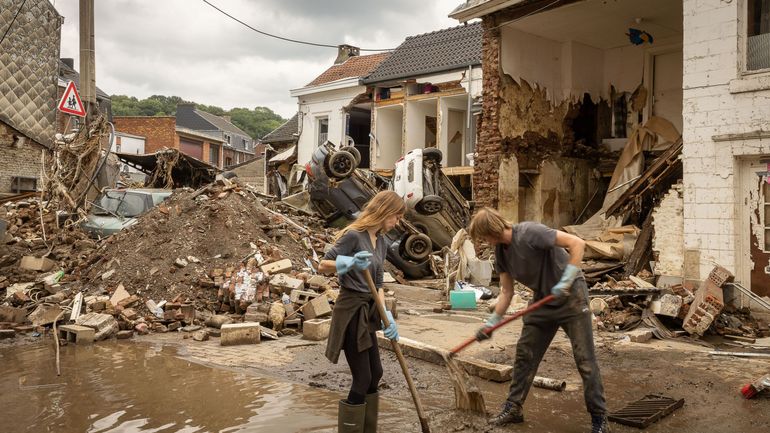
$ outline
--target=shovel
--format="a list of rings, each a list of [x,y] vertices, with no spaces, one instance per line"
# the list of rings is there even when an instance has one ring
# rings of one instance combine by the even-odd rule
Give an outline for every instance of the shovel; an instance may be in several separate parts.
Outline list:
[[[422,433],[430,433],[430,430],[427,419],[423,410],[422,405],[411,377],[403,354],[397,341],[391,340],[394,352],[397,356],[400,365],[406,380],[416,408],[421,426]],[[390,322],[388,321],[383,303],[379,296],[370,272],[367,268],[363,273],[365,277],[371,293],[375,301],[380,318],[386,328],[390,326]]]
[[[494,326],[483,329],[477,335],[466,340],[448,352],[450,357],[455,355],[474,342],[482,340],[489,337],[492,332],[518,318],[534,311],[540,308],[544,305],[556,299],[555,295],[549,295],[538,301],[533,303],[526,308],[502,320]]]

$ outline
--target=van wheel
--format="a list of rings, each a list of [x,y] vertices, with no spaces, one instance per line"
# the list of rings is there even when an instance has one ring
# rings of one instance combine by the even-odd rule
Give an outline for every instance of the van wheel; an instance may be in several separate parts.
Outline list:
[[[444,199],[438,196],[434,195],[428,195],[418,202],[415,206],[416,211],[424,215],[432,215],[437,213],[443,210],[444,204]]]
[[[344,151],[338,151],[331,155],[328,161],[329,172],[333,175],[331,176],[342,179],[350,175],[356,167],[355,158],[350,152]]]
[[[354,156],[355,160],[355,164],[356,168],[359,164],[360,166],[361,158],[361,154],[359,150],[353,146],[346,146],[341,149],[341,150],[346,151],[350,153]]]
[[[422,153],[424,160],[430,160],[435,162],[440,163],[443,157],[441,150],[437,148],[424,148]]]
[[[420,261],[426,258],[432,252],[432,240],[425,234],[420,234],[412,235],[407,238],[404,245],[404,250],[406,254],[414,260]]]

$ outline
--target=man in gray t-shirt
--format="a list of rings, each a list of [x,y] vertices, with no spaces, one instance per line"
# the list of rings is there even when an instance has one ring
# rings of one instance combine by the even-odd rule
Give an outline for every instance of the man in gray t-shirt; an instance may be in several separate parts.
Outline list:
[[[587,285],[579,267],[583,256],[585,244],[583,240],[567,233],[549,228],[539,223],[527,222],[512,224],[504,220],[498,212],[489,208],[484,208],[474,215],[469,227],[469,233],[474,240],[484,241],[495,246],[496,269],[500,277],[501,292],[495,310],[477,335],[481,336],[488,335],[482,331],[499,323],[509,306],[514,293],[513,282],[517,281],[534,291],[534,302],[552,294],[556,296],[555,300],[523,317],[524,326],[517,344],[512,381],[507,400],[501,413],[490,420],[490,424],[499,425],[523,422],[522,406],[533,381],[538,367],[550,343],[561,326],[570,339],[575,360],[583,381],[585,403],[592,420],[592,433],[609,433],[602,382],[594,348],[591,313],[588,307]]]

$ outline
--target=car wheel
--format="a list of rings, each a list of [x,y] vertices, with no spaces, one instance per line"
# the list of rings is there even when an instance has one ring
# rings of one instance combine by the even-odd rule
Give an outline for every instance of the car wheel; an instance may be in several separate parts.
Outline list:
[[[419,261],[424,259],[432,252],[432,240],[425,234],[420,234],[412,235],[407,238],[404,244],[404,251],[411,259]]]
[[[338,151],[331,155],[328,161],[328,169],[332,176],[338,178],[344,178],[350,175],[356,167],[355,158],[350,152],[344,151]]]
[[[360,165],[361,159],[361,154],[359,150],[353,146],[347,146],[342,148],[343,151],[347,151],[353,155],[355,159],[355,163],[356,167]]]
[[[434,195],[428,195],[418,202],[415,206],[416,211],[424,215],[432,215],[437,213],[443,210],[444,204],[444,199],[438,196]]]
[[[440,163],[443,157],[441,150],[437,148],[424,148],[422,154],[423,152],[423,160],[430,160],[435,162]]]

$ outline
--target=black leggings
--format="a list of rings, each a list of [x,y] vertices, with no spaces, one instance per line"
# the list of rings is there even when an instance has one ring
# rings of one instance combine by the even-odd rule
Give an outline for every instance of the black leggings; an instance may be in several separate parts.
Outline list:
[[[371,332],[369,334],[372,341],[372,346],[367,350],[360,352],[357,349],[357,325],[358,321],[354,317],[347,326],[343,347],[344,353],[352,374],[352,385],[347,400],[351,404],[363,404],[365,401],[365,395],[377,392],[378,384],[383,375],[383,371],[378,348],[376,334]]]

